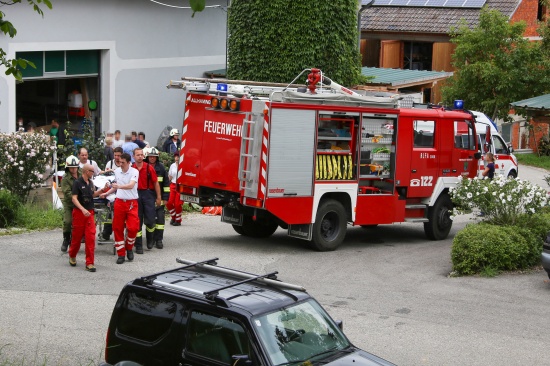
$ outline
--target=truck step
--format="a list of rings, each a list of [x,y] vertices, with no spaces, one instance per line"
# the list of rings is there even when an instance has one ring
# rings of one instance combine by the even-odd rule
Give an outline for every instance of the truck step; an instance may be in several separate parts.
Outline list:
[[[405,222],[412,222],[416,223],[421,222],[428,222],[430,221],[426,218],[405,218]]]
[[[426,209],[427,207],[427,205],[423,204],[408,204],[404,207],[407,209]]]

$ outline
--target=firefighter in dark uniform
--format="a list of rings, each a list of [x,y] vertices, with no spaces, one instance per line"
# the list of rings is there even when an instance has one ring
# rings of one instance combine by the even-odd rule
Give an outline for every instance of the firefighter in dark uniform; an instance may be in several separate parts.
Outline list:
[[[161,249],[163,248],[163,240],[165,221],[165,203],[168,199],[170,194],[170,183],[167,171],[163,164],[159,160],[159,151],[154,147],[152,148],[146,149],[146,160],[150,165],[154,167],[157,177],[161,192],[161,205],[156,207],[156,224],[153,239],[154,237],[154,243],[156,248]]]
[[[152,249],[154,245],[154,233],[156,225],[156,207],[160,206],[161,202],[161,195],[160,188],[155,170],[151,165],[144,161],[144,153],[142,148],[136,148],[133,153],[135,162],[132,167],[138,170],[139,174],[138,183],[138,215],[140,220],[139,229],[135,244],[135,249],[137,254],[143,254],[142,228],[144,223],[146,227],[146,234],[147,248]]]
[[[74,206],[72,199],[72,190],[74,181],[79,178],[79,159],[72,155],[65,160],[65,173],[61,182],[61,187],[63,194],[63,206],[64,210],[63,223],[63,242],[61,248],[61,252],[67,252],[67,249],[71,242],[72,224],[72,213]]]

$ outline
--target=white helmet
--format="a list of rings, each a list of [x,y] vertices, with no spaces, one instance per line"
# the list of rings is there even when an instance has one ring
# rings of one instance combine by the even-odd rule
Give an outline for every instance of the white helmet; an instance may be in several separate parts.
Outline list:
[[[158,157],[159,155],[159,154],[158,150],[154,147],[148,149],[149,151],[147,156],[154,156]]]
[[[170,131],[170,136],[179,135],[178,129],[175,128]]]
[[[146,158],[150,153],[151,149],[152,148],[148,148],[147,147],[143,148],[144,157]]]
[[[66,168],[75,167],[79,167],[79,161],[75,156],[71,155],[66,158],[65,163]]]

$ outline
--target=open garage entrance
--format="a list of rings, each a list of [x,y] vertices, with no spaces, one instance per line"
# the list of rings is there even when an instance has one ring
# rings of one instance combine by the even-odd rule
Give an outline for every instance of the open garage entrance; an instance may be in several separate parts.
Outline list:
[[[60,123],[70,121],[73,129],[78,130],[84,119],[91,121],[97,134],[100,130],[99,123],[100,119],[98,105],[100,98],[100,79],[99,58],[100,52],[96,50],[86,50],[82,51],[52,51],[18,52],[17,56],[31,61],[36,65],[36,69],[28,67],[23,71],[23,82],[16,85],[16,115],[18,120],[22,117],[25,130],[31,123],[39,129],[48,130],[53,118],[58,119]]]

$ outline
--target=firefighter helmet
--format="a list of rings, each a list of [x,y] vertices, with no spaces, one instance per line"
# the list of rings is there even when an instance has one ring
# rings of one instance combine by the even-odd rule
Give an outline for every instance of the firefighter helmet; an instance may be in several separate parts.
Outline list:
[[[158,157],[159,155],[159,154],[158,150],[154,147],[150,148],[149,147],[149,151],[148,156],[154,156]]]
[[[143,148],[144,157],[147,158],[150,153],[150,151],[151,149],[147,147]]]
[[[71,155],[66,158],[65,163],[66,168],[75,167],[79,167],[79,161],[75,156]]]
[[[178,129],[175,128],[170,131],[170,136],[179,135]]]

